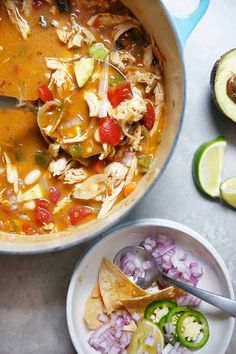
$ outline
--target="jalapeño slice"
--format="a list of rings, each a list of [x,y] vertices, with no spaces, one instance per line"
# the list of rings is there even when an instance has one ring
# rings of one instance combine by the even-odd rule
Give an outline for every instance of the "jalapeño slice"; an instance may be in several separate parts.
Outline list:
[[[183,313],[179,318],[176,325],[176,332],[178,337],[178,341],[187,348],[194,350],[202,348],[207,342],[209,338],[209,327],[208,322],[205,316],[200,312],[192,309]]]
[[[144,318],[152,322],[157,325],[158,325],[161,319],[168,314],[168,313],[172,308],[176,307],[176,304],[170,301],[166,300],[161,300],[153,302],[152,303],[148,305],[149,306],[145,309]]]

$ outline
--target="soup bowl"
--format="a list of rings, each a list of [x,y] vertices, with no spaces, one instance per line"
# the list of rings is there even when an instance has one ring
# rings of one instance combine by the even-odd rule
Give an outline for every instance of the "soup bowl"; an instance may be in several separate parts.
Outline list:
[[[60,250],[80,243],[91,239],[102,233],[117,223],[134,207],[154,184],[163,171],[168,161],[175,146],[180,130],[182,122],[185,103],[185,76],[183,58],[182,54],[184,45],[190,33],[207,10],[210,0],[200,0],[199,4],[195,11],[188,16],[183,18],[177,18],[168,13],[163,4],[158,0],[149,0],[147,7],[147,2],[142,0],[124,0],[123,3],[133,12],[143,25],[147,31],[156,41],[161,52],[166,59],[164,67],[166,102],[166,127],[162,141],[159,146],[158,151],[148,172],[142,179],[133,193],[115,206],[105,219],[91,221],[77,228],[71,228],[66,231],[44,235],[32,235],[32,236],[2,233],[0,235],[0,252],[10,253],[14,254],[21,253],[36,253]]]

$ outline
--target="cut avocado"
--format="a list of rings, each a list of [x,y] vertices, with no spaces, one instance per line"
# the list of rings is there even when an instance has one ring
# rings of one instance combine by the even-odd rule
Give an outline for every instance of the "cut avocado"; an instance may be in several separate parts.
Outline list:
[[[215,64],[212,70],[210,80],[212,91],[213,96],[218,107],[227,117],[236,122],[236,49],[233,49],[223,55]]]
[[[83,58],[76,62],[75,61],[74,68],[77,82],[79,87],[81,88],[84,86],[91,76],[93,74],[94,68],[95,59],[93,58]]]
[[[43,197],[43,189],[41,185],[39,184],[37,184],[22,194],[21,197],[22,201],[28,201],[38,199]]]

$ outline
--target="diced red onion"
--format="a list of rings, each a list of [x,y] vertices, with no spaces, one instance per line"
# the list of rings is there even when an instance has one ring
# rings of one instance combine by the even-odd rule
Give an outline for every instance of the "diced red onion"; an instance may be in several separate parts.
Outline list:
[[[108,316],[107,316],[103,314],[99,314],[98,316],[98,320],[103,323],[107,323],[109,320]]]
[[[136,313],[133,313],[132,318],[135,322],[138,322],[139,321],[141,317],[140,314]]]
[[[169,323],[165,323],[164,327],[167,334],[172,334],[175,330],[174,326],[172,322],[167,322]]]
[[[184,306],[199,306],[199,305],[201,302],[202,301],[198,298],[190,294],[187,294],[187,295],[179,297],[177,300],[177,305]]]
[[[127,351],[125,351],[129,344],[133,333],[132,331],[123,331],[122,327],[129,325],[132,319],[128,313],[122,314],[117,313],[113,312],[108,318],[109,323],[102,324],[102,326],[92,333],[88,341],[89,345],[96,350],[103,354],[123,354]],[[104,314],[100,314],[97,318],[105,319]]]
[[[155,339],[153,335],[149,334],[149,336],[148,334],[145,340],[145,345],[149,346],[153,346],[155,342]]]
[[[123,160],[122,158],[122,162],[125,166],[130,167],[132,163],[135,153],[130,151],[127,151],[124,155]]]
[[[170,354],[172,349],[173,349],[173,346],[171,344],[167,344],[167,346],[163,349],[161,354]]]
[[[174,338],[174,336],[172,334],[168,333],[166,335],[165,333],[165,338],[166,342],[171,343],[173,342]]]

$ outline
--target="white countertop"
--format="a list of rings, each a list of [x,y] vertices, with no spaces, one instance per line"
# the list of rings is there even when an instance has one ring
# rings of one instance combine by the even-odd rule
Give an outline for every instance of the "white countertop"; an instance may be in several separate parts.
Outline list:
[[[236,249],[236,212],[217,202],[211,201],[203,197],[194,186],[191,174],[191,162],[194,151],[204,141],[223,134],[227,138],[228,144],[224,173],[224,177],[236,176],[236,125],[222,116],[215,107],[210,96],[209,77],[211,69],[216,59],[226,51],[236,46],[235,41],[236,26],[235,15],[235,0],[212,0],[207,13],[189,38],[184,53],[187,77],[187,99],[184,123],[176,149],[166,169],[157,184],[152,191],[133,211],[126,219],[136,219],[142,217],[154,217],[167,218],[184,223],[199,232],[209,240],[222,256],[230,272],[235,291],[236,291],[236,263],[235,259]],[[59,253],[31,256],[0,256],[0,354],[75,354],[67,329],[65,311],[65,304],[68,285],[74,267],[81,252],[85,249],[87,245],[82,245]],[[236,336],[233,336],[232,343],[226,354],[235,354],[236,342]],[[182,2],[184,8],[189,0],[178,0],[179,10]],[[169,5],[174,0],[165,0]]]

